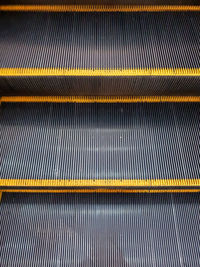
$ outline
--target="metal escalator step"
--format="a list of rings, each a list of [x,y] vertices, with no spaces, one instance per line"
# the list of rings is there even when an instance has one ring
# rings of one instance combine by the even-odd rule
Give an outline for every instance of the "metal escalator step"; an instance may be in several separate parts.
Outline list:
[[[177,267],[188,266],[195,267],[199,266],[200,248],[199,244],[200,222],[199,214],[200,210],[200,194],[13,194],[3,193],[2,200],[0,205],[1,215],[1,233],[0,237],[1,249],[0,265],[3,267],[8,266],[87,266],[110,266],[114,267],[121,266],[141,266],[145,267],[154,266],[164,267],[168,266]]]
[[[59,189],[97,189],[101,188],[112,189],[141,189],[145,190],[160,189],[200,189],[200,167],[199,163],[200,153],[199,141],[200,113],[200,103],[167,103],[103,104],[97,103],[93,104],[33,103],[1,103],[1,138],[0,142],[1,152],[0,187],[6,189]]]
[[[200,96],[200,67],[199,56],[200,20],[200,12],[94,12],[9,12],[1,11],[0,22],[0,95],[54,95],[89,96],[104,95],[113,96],[117,95],[128,96],[178,95],[193,96]]]

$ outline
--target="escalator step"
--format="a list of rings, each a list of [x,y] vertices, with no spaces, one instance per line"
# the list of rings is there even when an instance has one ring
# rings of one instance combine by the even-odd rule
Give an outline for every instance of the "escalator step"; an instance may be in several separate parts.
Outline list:
[[[1,233],[0,237],[1,249],[0,266],[7,266],[97,266],[127,266],[147,266],[158,266],[162,267],[169,266],[180,267],[185,266],[198,267],[199,263],[200,248],[199,243],[200,221],[199,217],[200,207],[200,194],[15,194],[3,193],[2,200],[0,205],[1,215]]]
[[[113,96],[117,95],[128,96],[181,95],[190,96],[200,96],[200,71],[199,50],[200,28],[200,12],[93,12],[11,12],[1,11],[0,22],[0,95],[73,95],[85,96],[106,95]]]
[[[12,188],[75,188],[79,187],[128,188],[158,189],[169,188],[200,188],[200,167],[199,163],[200,153],[199,140],[200,116],[200,103],[163,103],[107,104],[97,103],[93,104],[33,103],[1,103],[1,137],[0,141],[1,155],[0,186],[5,189]]]

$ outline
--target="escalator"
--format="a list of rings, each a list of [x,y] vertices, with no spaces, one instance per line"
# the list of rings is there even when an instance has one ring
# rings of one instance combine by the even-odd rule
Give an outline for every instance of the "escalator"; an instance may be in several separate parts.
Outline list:
[[[75,266],[79,267],[94,266],[102,267],[113,266],[153,266],[188,266],[195,267],[200,265],[200,12],[199,1],[183,0],[158,0],[102,1],[100,6],[98,1],[34,0],[2,0],[0,7],[0,212],[0,266]]]

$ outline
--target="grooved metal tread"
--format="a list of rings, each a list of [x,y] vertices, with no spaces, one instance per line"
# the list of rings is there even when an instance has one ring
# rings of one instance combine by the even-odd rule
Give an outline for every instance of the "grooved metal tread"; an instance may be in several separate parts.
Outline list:
[[[67,13],[49,12],[1,12],[0,21],[0,85],[1,95],[114,95],[196,95],[200,95],[200,64],[199,57],[200,23],[200,12],[166,12],[162,13],[134,12],[127,13],[123,12],[117,13],[110,12],[98,13],[71,12]]]
[[[9,194],[3,193],[2,200],[0,205],[1,215],[1,233],[0,237],[1,249],[0,265],[3,267],[8,266],[75,266],[79,267],[106,266],[116,267],[120,266],[151,267],[157,266],[161,267],[170,266],[178,267],[186,266],[195,267],[199,266],[200,248],[199,244],[200,222],[200,194]]]
[[[164,188],[189,187],[200,187],[200,144],[200,103],[170,103],[100,104],[26,103],[1,103],[1,138],[0,142],[1,150],[0,187],[5,188],[36,188],[44,187],[48,188],[93,187],[103,187],[110,188],[115,187],[146,188],[151,189],[160,187]]]
[[[169,12],[161,13],[108,13],[51,13],[47,12],[43,13],[23,12],[1,12],[0,21],[0,41],[1,55],[0,68],[35,68],[44,69],[48,68],[63,69],[137,69],[182,69],[200,69],[200,64],[198,55],[199,49],[200,27],[200,12],[187,12],[173,13]]]

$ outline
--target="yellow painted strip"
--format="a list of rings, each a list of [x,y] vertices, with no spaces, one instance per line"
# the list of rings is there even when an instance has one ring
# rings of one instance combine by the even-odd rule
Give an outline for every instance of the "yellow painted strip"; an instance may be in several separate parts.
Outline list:
[[[2,196],[2,192],[0,190],[0,201],[1,203]]]
[[[200,68],[194,69],[164,69],[109,69],[62,69],[30,68],[0,68],[0,76],[56,76],[98,76],[127,76],[182,76],[200,76]]]
[[[165,11],[172,12],[196,11],[200,11],[200,6],[186,5],[139,5],[141,6],[133,5],[1,5],[0,7],[0,11],[9,11],[32,12],[167,12]]]
[[[168,189],[162,190],[164,189],[158,190],[160,189],[154,190],[149,189],[151,190],[138,189],[132,190],[134,189],[110,189],[97,188],[93,189],[68,189],[54,190],[42,189],[44,190],[38,189],[9,189],[3,190],[3,192],[16,193],[188,193],[188,192],[192,193],[196,193],[200,192],[200,189]]]
[[[3,96],[1,97],[0,98],[0,102],[32,102],[36,103],[35,102],[62,103],[131,103],[146,102],[150,103],[167,102],[200,102],[200,96],[129,96],[118,96],[114,97],[106,96],[56,96]]]
[[[17,186],[18,187],[70,187],[170,187],[196,187],[196,186],[200,187],[200,179],[158,179],[152,180],[154,179],[140,180],[142,179],[132,180],[129,179],[125,180],[109,180],[101,179],[97,180],[93,179],[83,180],[47,180],[43,179],[39,180],[17,179],[0,179],[0,187],[6,187],[8,186],[13,187]]]

